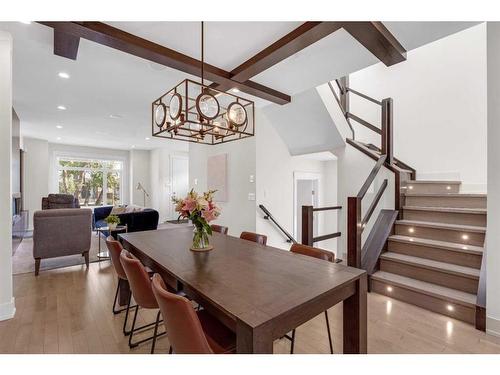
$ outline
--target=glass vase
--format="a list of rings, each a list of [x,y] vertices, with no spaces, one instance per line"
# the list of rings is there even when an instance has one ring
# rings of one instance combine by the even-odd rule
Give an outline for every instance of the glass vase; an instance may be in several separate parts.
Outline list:
[[[204,249],[209,248],[209,235],[206,230],[203,226],[195,226],[193,230],[193,240],[192,247],[190,247],[194,250],[199,249]]]

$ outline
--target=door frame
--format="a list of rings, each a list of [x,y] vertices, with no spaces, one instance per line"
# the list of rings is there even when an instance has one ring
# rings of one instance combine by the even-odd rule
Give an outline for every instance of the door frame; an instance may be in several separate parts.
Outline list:
[[[173,220],[177,218],[175,214],[174,206],[171,201],[173,196],[174,178],[173,170],[173,166],[175,159],[180,160],[186,160],[188,165],[188,192],[189,190],[189,156],[185,155],[180,155],[176,154],[174,155],[170,155],[169,172],[169,178],[170,182],[169,187],[169,203],[168,214],[169,220]]]
[[[297,213],[297,180],[310,180],[317,181],[317,186],[315,191],[315,195],[317,198],[317,205],[321,207],[322,201],[320,192],[322,181],[323,175],[319,172],[314,172],[294,171],[293,174],[293,235],[297,242],[301,243],[301,239],[297,237],[298,232],[297,223],[298,225],[297,215],[302,213]],[[317,220],[317,224],[316,228],[319,230],[321,228],[323,221],[321,215],[315,215],[315,220]]]

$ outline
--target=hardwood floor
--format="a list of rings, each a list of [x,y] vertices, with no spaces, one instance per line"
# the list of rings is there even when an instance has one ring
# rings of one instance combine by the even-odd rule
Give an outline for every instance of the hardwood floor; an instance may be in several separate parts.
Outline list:
[[[148,353],[150,349],[149,343],[130,350],[121,331],[124,314],[114,315],[110,312],[116,285],[116,278],[109,262],[92,263],[88,272],[82,265],[42,272],[37,279],[33,273],[14,276],[14,288],[17,312],[15,318],[0,323],[0,353]],[[368,353],[500,353],[500,339],[475,330],[471,325],[371,292],[368,299]],[[295,353],[329,353],[329,349],[324,316],[320,315],[297,329]],[[329,311],[335,353],[342,352],[342,310],[340,304]],[[285,339],[274,342],[274,353],[289,353],[290,343]],[[141,310],[137,324],[143,324],[154,320],[156,312]],[[157,353],[168,353],[168,337],[161,337],[157,344]]]

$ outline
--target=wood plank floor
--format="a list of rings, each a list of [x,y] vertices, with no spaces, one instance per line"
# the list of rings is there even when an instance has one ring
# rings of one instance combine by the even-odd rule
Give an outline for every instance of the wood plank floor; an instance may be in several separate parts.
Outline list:
[[[111,310],[116,284],[116,278],[111,265],[108,261],[92,264],[88,271],[82,266],[78,266],[42,272],[37,279],[33,273],[14,276],[14,288],[17,312],[15,318],[0,323],[0,353],[148,353],[150,349],[149,342],[131,350],[121,331],[124,314],[113,315]],[[368,297],[368,353],[500,353],[500,339],[475,330],[473,326],[373,293]],[[324,316],[320,315],[297,329],[295,353],[329,353]],[[340,304],[329,311],[334,340],[335,353],[342,353],[342,310]],[[154,321],[156,311],[143,310],[139,316],[138,325]],[[274,347],[274,353],[288,353],[290,346],[288,340],[276,340]],[[158,340],[156,353],[168,353],[168,338],[164,336]]]

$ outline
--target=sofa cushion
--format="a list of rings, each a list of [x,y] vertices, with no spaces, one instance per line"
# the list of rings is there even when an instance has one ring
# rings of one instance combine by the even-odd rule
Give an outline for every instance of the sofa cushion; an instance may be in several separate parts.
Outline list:
[[[118,215],[126,212],[127,207],[125,206],[114,206],[111,211],[110,214],[111,215]]]

